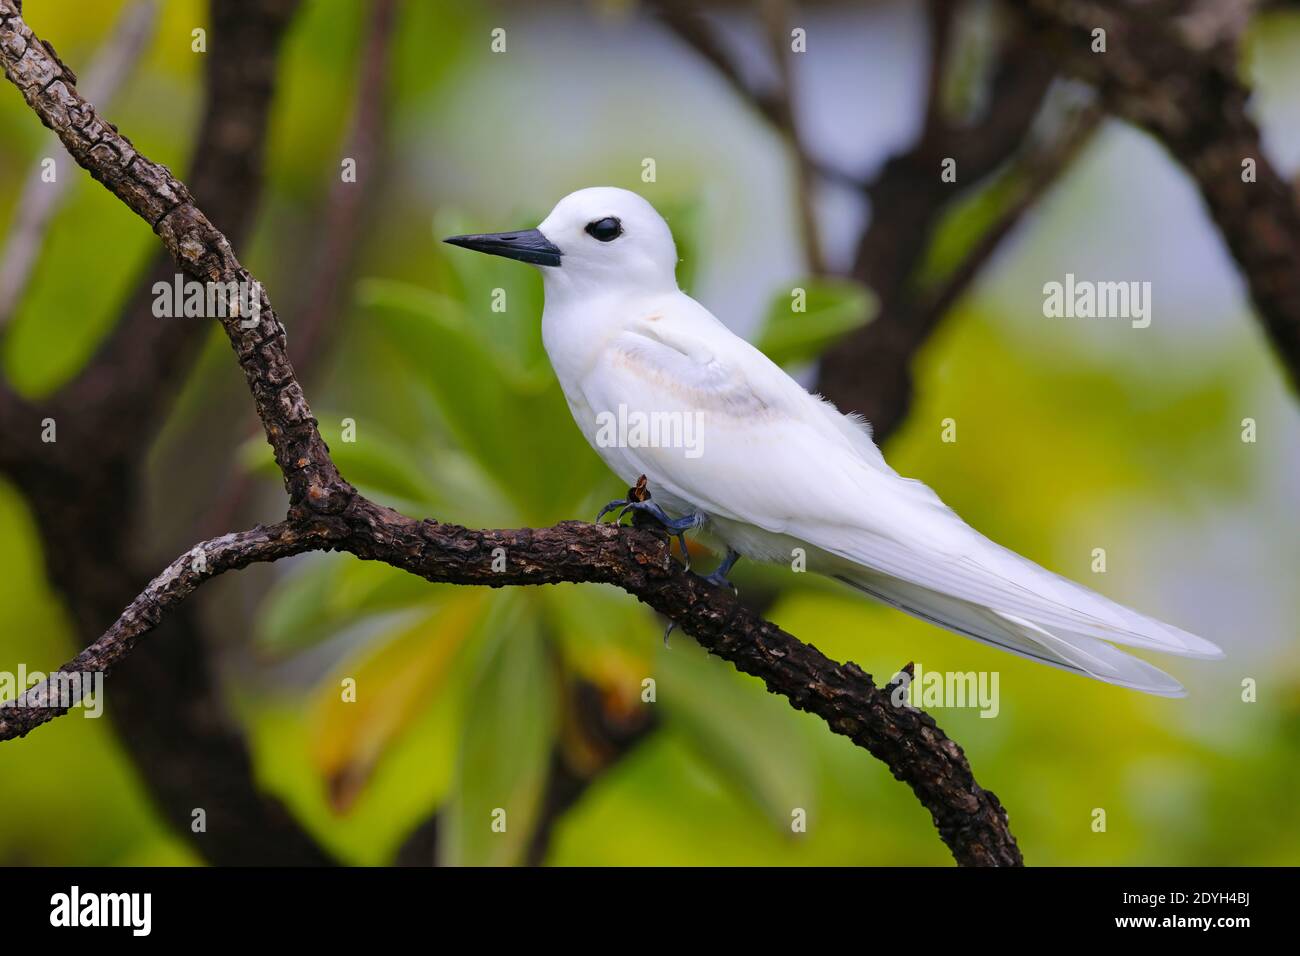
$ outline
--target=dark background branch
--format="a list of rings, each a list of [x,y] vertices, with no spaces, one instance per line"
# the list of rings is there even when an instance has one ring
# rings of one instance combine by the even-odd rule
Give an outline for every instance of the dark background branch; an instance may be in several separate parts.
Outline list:
[[[171,281],[177,270],[164,253],[148,267],[124,305],[111,334],[79,375],[54,395],[35,404],[0,396],[0,413],[6,439],[0,461],[27,499],[42,537],[51,584],[64,596],[81,641],[90,645],[131,599],[157,563],[135,551],[135,542],[146,539],[141,494],[146,453],[194,362],[208,326],[188,320],[159,320],[152,315],[154,281]],[[205,627],[195,604],[184,604],[162,622],[149,654],[133,659],[114,674],[113,724],[161,815],[211,863],[248,863],[321,864],[331,860],[279,803],[258,788],[246,742],[231,718],[209,661]],[[195,191],[237,242],[249,235],[262,183],[262,158],[281,42],[297,5],[295,0],[212,0],[203,112],[196,141],[191,180]],[[209,836],[191,831],[192,810],[201,806],[208,811]],[[46,416],[57,421],[58,442],[41,443],[39,422]]]
[[[937,326],[944,312],[915,297],[913,278],[944,217],[958,197],[977,186],[1022,149],[1054,75],[1054,65],[1026,31],[1012,24],[1002,42],[989,86],[989,103],[981,118],[968,122],[947,116],[943,101],[943,68],[953,27],[954,3],[931,4],[932,63],[926,111],[919,139],[909,150],[890,159],[864,191],[871,208],[869,225],[858,244],[850,274],[873,289],[881,304],[875,320],[845,338],[822,357],[817,388],[840,408],[860,412],[871,422],[877,441],[883,442],[906,417],[912,397],[912,359]],[[955,160],[957,182],[944,182],[940,174],[943,160]],[[947,297],[950,303],[966,286],[956,284]]]
[[[1300,386],[1300,207],[1293,187],[1270,163],[1249,108],[1250,90],[1239,77],[1240,37],[1250,5],[1203,1],[1153,4],[1103,0],[1086,4],[1071,0],[1031,0],[1025,6],[1065,69],[1095,85],[1108,109],[1154,136],[1195,182],[1209,213],[1242,272],[1261,323],[1294,388]],[[1106,53],[1092,53],[1092,30],[1106,30]],[[1255,182],[1243,182],[1243,161],[1254,160]]]

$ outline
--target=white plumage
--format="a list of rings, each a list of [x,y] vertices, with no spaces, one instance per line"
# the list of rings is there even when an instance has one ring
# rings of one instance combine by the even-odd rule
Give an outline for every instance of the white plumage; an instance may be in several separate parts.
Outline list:
[[[530,257],[511,247],[489,248],[482,237],[460,237],[457,244],[540,263],[545,285],[543,341],[578,426],[613,471],[628,485],[645,473],[656,502],[673,515],[704,515],[706,532],[746,558],[790,564],[794,548],[804,548],[809,570],[840,579],[874,598],[959,633],[1030,658],[1116,684],[1168,697],[1185,693],[1175,679],[1111,643],[1198,658],[1221,658],[1220,649],[1201,638],[1132,610],[1034,564],[976,532],[921,482],[901,477],[884,461],[867,424],[811,394],[676,286],[676,250],[668,227],[649,203],[625,189],[583,189],[563,199],[533,234],[504,234],[548,244],[560,260]],[[699,426],[698,447],[598,440],[600,423],[622,410],[690,420]]]

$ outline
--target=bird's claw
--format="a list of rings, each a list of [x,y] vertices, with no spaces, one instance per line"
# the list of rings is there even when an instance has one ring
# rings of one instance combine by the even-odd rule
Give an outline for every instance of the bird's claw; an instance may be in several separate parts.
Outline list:
[[[619,499],[610,502],[599,511],[595,519],[595,523],[600,523],[605,515],[617,509],[630,503],[627,499]]]
[[[650,501],[651,495],[648,486],[648,480],[645,475],[641,475],[633,486],[629,487],[626,498],[612,501],[602,508],[596,517],[596,523],[600,523],[601,519],[609,512],[621,507],[626,511],[626,507],[636,502]],[[621,512],[618,519],[621,520],[622,514]]]
[[[704,577],[706,581],[716,586],[725,586],[730,588],[734,595],[738,596],[739,592],[735,584],[730,581],[727,576],[741,555],[729,547],[722,562],[713,572]]]
[[[705,523],[705,518],[696,512],[679,519],[672,519],[658,504],[648,500],[633,500],[623,499],[610,502],[597,515],[597,523],[606,514],[616,509],[621,508],[614,522],[619,524],[629,512],[639,512],[656,523],[677,540],[687,569],[690,569],[690,560],[684,536],[686,531],[699,527]]]
[[[719,570],[716,570],[703,578],[704,580],[715,586],[722,587],[728,587],[736,597],[739,594],[738,587],[732,582]]]

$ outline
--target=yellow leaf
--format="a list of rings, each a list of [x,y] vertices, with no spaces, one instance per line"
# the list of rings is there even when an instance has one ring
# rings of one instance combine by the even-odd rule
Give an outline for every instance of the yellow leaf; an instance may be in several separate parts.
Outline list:
[[[342,815],[350,808],[388,748],[418,715],[445,676],[456,653],[474,629],[483,609],[483,593],[477,589],[465,589],[375,647],[371,645],[339,669],[318,691],[313,707],[312,759],[326,783],[332,810]]]

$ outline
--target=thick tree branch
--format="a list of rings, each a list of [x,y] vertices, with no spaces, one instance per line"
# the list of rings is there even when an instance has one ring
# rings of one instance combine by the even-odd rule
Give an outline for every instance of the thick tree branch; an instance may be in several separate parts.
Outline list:
[[[1295,388],[1300,386],[1300,205],[1292,188],[1267,159],[1258,128],[1249,113],[1250,90],[1238,77],[1238,41],[1251,5],[1210,0],[1166,0],[1160,3],[1138,3],[1127,0],[1029,0],[1025,4],[1033,21],[1048,28],[1065,69],[1094,83],[1109,109],[1155,136],[1194,180],[1216,225],[1242,271],[1260,319]],[[1106,52],[1093,53],[1093,30],[1106,30]],[[1245,161],[1253,161],[1254,181],[1245,178]]]
[[[854,664],[837,664],[740,604],[728,590],[714,587],[676,563],[662,538],[649,530],[566,522],[552,528],[482,531],[407,517],[362,498],[336,470],[287,356],[284,331],[260,285],[258,315],[222,317],[291,499],[288,520],[277,528],[276,542],[309,540],[314,549],[346,551],[364,559],[381,561],[433,581],[494,586],[580,582],[613,583],[674,620],[707,649],[767,683],[795,707],[820,715],[834,732],[844,734],[882,760],[918,795],[959,864],[1018,864],[1021,858],[997,797],[978,786],[963,753],[926,714],[899,705]],[[165,168],[144,158],[76,92],[74,78],[24,23],[13,0],[0,0],[0,64],[41,120],[56,131],[73,157],[153,228],[184,271],[200,281],[254,283],[225,238],[196,207],[185,186]],[[129,610],[115,627],[141,628],[131,640],[152,626],[149,617]],[[507,569],[493,572],[493,551],[505,548]],[[176,577],[196,586],[182,568]],[[280,543],[286,554],[297,546]]]
[[[339,550],[399,568],[434,582],[495,587],[565,583],[600,583],[617,585],[672,620],[711,652],[732,662],[741,671],[762,678],[772,692],[784,695],[795,708],[820,715],[834,732],[845,735],[886,763],[897,778],[911,786],[959,862],[979,865],[1018,864],[1020,857],[997,797],[978,786],[960,746],[946,737],[927,713],[898,706],[856,664],[838,664],[743,606],[727,589],[715,587],[674,560],[664,538],[651,530],[574,522],[538,529],[478,530],[408,517],[355,495],[341,514],[322,514],[204,544],[214,550],[206,576],[190,571],[191,552],[178,558],[127,610],[103,640],[61,670],[96,670],[97,660],[110,667],[177,602],[221,570],[311,550]],[[20,735],[44,720],[32,716],[0,724],[0,739]],[[505,571],[492,570],[497,548],[509,556]]]
[[[261,195],[263,156],[281,45],[300,0],[210,0],[210,50],[205,56],[205,97],[187,180],[196,200],[229,238],[238,243],[251,229]],[[59,418],[71,413],[84,420],[94,419],[101,441],[117,443],[106,451],[132,459],[140,457],[160,428],[208,333],[207,324],[181,318],[160,320],[152,314],[157,281],[171,282],[178,271],[168,255],[162,251],[144,270],[124,303],[112,332],[79,374],[59,392],[53,411]],[[114,426],[123,420],[139,423],[129,430]]]
[[[358,250],[367,235],[366,227],[372,199],[382,178],[379,168],[384,155],[387,87],[392,44],[397,18],[397,0],[376,0],[370,11],[368,32],[359,66],[357,88],[350,127],[344,146],[344,155],[355,162],[356,181],[345,181],[336,167],[330,167],[333,181],[317,233],[320,239],[302,270],[307,291],[298,304],[294,328],[298,367],[308,381],[343,311],[345,283]],[[253,476],[241,467],[218,496],[203,525],[214,533],[235,523],[253,489]]]
[[[240,312],[235,295],[220,321],[233,346],[280,469],[292,506],[327,512],[345,507],[354,490],[342,483],[320,435],[286,353],[284,330],[259,282],[241,265],[227,239],[195,204],[189,190],[167,168],[140,155],[129,140],[103,119],[76,90],[75,77],[48,47],[32,34],[9,0],[0,3],[0,50],[6,75],[45,124],[54,130],[74,159],[154,229],[182,271],[195,280],[248,290],[256,304],[250,313]]]

